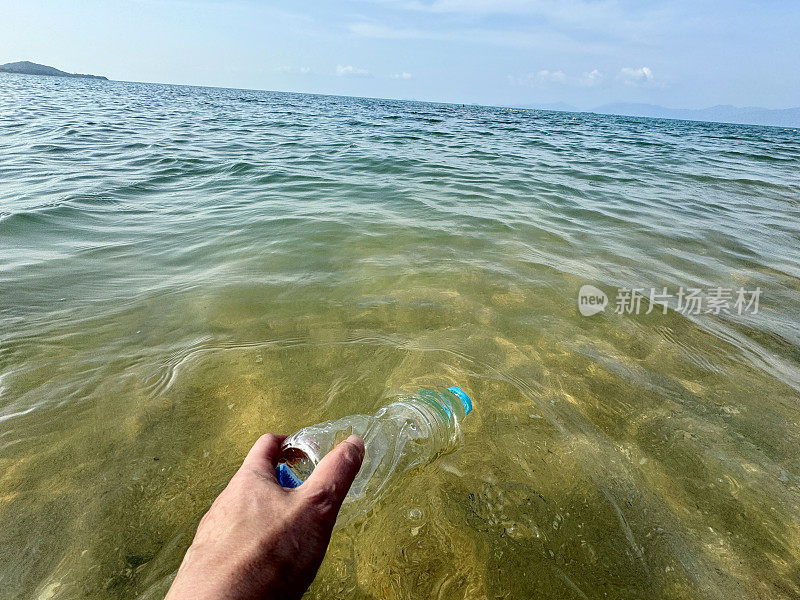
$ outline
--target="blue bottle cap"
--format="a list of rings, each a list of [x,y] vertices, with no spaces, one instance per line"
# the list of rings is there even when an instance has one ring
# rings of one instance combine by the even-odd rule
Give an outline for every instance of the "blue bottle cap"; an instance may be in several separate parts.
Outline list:
[[[295,488],[300,486],[303,482],[301,479],[296,476],[286,464],[280,464],[276,469],[276,476],[280,485],[285,488]]]
[[[460,388],[456,386],[453,386],[447,389],[456,396],[460,400],[463,405],[465,411],[465,415],[467,415],[471,412],[472,408],[472,402],[468,395]]]

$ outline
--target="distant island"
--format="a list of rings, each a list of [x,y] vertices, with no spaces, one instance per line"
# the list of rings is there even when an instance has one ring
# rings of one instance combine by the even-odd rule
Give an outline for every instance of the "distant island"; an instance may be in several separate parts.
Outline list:
[[[35,63],[28,61],[22,61],[18,62],[8,63],[0,65],[0,73],[7,73],[48,76],[74,78],[81,78],[102,80],[107,81],[107,77],[103,76],[83,74],[76,74],[68,73],[52,67]]]

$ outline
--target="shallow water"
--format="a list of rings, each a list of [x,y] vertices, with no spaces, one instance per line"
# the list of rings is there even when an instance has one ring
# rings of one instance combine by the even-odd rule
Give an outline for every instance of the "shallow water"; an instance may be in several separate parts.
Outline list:
[[[262,92],[0,75],[0,587],[3,598],[161,598],[200,517],[262,431],[290,432],[306,424],[379,408],[391,394],[421,386],[459,384],[476,401],[461,450],[410,476],[364,520],[338,532],[308,598],[443,598],[792,598],[800,592],[800,134],[783,129]],[[584,318],[577,310],[578,289],[591,283],[612,296],[617,288],[761,288],[759,312],[616,314],[612,300],[604,313]]]

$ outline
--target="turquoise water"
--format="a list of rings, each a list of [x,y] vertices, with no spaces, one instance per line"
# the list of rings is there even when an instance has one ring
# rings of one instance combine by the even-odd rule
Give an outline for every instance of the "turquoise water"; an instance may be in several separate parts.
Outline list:
[[[167,589],[198,520],[262,431],[289,433],[312,422],[376,410],[398,391],[459,384],[476,400],[461,450],[410,476],[363,520],[338,532],[308,598],[788,598],[800,595],[800,133],[773,128],[294,94],[0,75],[0,571],[2,598],[159,598]],[[672,304],[666,314],[616,314],[613,298],[620,287],[761,289],[759,311],[688,314]],[[594,284],[611,298],[605,312],[586,318],[577,311],[578,289]]]

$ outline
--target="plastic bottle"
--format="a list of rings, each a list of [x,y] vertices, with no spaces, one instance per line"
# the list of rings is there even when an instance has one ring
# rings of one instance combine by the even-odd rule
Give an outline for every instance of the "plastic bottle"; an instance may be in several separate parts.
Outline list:
[[[413,396],[401,398],[382,408],[374,415],[354,415],[304,428],[287,438],[283,444],[283,451],[276,470],[279,482],[284,487],[297,487],[305,481],[322,458],[338,443],[352,434],[360,435],[365,443],[365,454],[362,466],[341,508],[337,522],[337,528],[346,525],[365,513],[407,472],[457,448],[462,439],[461,422],[472,411],[472,403],[468,395],[458,387],[453,386],[444,391],[421,389]]]

